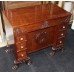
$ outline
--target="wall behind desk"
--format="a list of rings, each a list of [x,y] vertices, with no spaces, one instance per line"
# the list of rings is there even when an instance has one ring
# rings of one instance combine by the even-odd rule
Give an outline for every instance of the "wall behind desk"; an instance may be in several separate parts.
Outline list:
[[[41,1],[5,1],[4,3],[5,9],[11,9],[24,7],[31,6],[38,5],[42,3]]]

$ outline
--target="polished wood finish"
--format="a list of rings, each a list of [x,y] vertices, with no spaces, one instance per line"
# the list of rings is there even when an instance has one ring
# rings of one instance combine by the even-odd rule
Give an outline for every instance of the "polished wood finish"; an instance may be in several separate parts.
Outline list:
[[[5,9],[12,9],[24,7],[30,6],[39,5],[41,4],[41,1],[4,1]]]
[[[17,61],[26,60],[29,53],[31,53],[47,47],[50,46],[52,46],[52,50],[56,50],[60,47],[63,47],[64,45],[64,41],[67,33],[68,27],[69,22],[71,15],[70,13],[57,6],[50,3],[49,4],[45,4],[32,6],[28,7],[15,9],[5,10],[4,12],[6,16],[11,24],[13,28],[14,33],[15,47],[15,51],[16,59]]]

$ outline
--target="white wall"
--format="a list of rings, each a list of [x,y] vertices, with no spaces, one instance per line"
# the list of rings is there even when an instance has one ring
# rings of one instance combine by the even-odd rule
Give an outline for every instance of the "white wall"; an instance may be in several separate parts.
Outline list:
[[[0,39],[0,47],[3,47],[7,45],[6,36],[4,34],[2,27],[1,14],[0,17],[0,34],[1,32]]]
[[[72,7],[73,11],[72,12],[73,18],[73,22],[71,28],[73,31],[74,29],[74,1],[72,5],[73,5],[73,9]]]
[[[2,42],[2,38],[3,36],[2,37],[3,33],[2,25],[1,18],[1,14],[0,16],[0,42]]]

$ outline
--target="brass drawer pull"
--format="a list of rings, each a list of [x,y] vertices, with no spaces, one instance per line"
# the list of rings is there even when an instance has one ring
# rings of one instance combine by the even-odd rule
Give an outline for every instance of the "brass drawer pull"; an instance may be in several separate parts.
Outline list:
[[[20,38],[20,40],[23,40],[25,38]]]
[[[24,48],[22,45],[21,48]]]
[[[24,40],[25,42],[28,41],[23,39],[25,38],[20,38],[21,42],[22,41]]]
[[[65,34],[61,33],[61,37],[62,36]]]
[[[65,29],[65,26],[63,26],[63,29]]]
[[[21,54],[22,57],[25,55]]]
[[[62,41],[59,42],[62,43]]]

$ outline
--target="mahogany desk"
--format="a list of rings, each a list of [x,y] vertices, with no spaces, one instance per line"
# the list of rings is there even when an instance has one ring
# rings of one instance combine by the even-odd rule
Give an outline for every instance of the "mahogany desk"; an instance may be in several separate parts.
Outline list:
[[[25,59],[25,61],[29,60],[29,58],[28,54],[34,52],[38,51],[39,50],[47,47],[50,46],[52,47],[52,51],[55,51],[59,49],[63,49],[64,43],[65,38],[67,33],[69,23],[71,15],[70,13],[64,10],[56,5],[54,5],[50,3],[49,4],[45,4],[32,6],[28,7],[13,9],[5,10],[4,13],[7,18],[11,24],[13,28],[14,39],[15,51],[14,49],[15,54],[13,55],[15,55],[15,59],[16,59],[14,63],[17,64],[18,64],[24,61]]]

